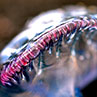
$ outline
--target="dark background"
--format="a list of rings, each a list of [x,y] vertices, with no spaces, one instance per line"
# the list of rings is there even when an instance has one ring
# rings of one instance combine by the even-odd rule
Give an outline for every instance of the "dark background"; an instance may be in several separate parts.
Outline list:
[[[29,18],[39,14],[40,13],[44,11],[46,11],[52,9],[53,9],[64,6],[65,5],[71,5],[78,4],[78,3],[83,5],[83,4],[87,6],[92,5],[90,6],[95,5],[97,6],[97,0],[0,0],[0,50],[2,50],[5,45],[16,35],[21,31],[27,19],[29,19]],[[86,97],[97,97],[97,81],[95,81],[92,83],[83,90],[82,91],[85,96]]]

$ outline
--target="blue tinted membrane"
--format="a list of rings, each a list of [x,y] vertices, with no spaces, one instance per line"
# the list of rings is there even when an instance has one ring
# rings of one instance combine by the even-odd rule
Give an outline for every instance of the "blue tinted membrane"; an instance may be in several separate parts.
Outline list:
[[[9,57],[13,56],[14,57],[13,55],[15,55],[15,56],[20,52],[27,46],[23,44],[26,44],[28,42],[28,38],[26,37],[22,37],[24,38],[17,40],[19,41],[16,40],[15,42],[15,39],[9,43],[1,53],[0,58],[0,63],[5,63],[7,59],[8,61]],[[6,52],[6,53],[5,54],[5,52]]]
[[[23,39],[18,40],[18,41],[13,43],[12,46],[13,44],[13,48],[17,49],[24,45],[24,44],[28,42],[28,38],[26,37],[21,38]]]

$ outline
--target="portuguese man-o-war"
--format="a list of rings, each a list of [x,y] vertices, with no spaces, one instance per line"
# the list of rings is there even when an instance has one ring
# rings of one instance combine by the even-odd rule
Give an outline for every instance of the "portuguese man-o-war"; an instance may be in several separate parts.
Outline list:
[[[81,6],[68,6],[66,7],[57,9],[49,11],[42,13],[26,23],[26,29],[25,29],[19,34],[10,42],[8,44],[1,52],[0,55],[0,63],[2,67],[0,75],[0,83],[1,91],[4,95],[0,97],[4,97],[5,94],[8,94],[8,97],[22,97],[25,95],[29,97],[83,97],[83,94],[79,91],[88,85],[90,83],[97,78],[97,38],[96,40],[97,34],[97,12],[95,11],[92,12],[91,10],[85,7]]]

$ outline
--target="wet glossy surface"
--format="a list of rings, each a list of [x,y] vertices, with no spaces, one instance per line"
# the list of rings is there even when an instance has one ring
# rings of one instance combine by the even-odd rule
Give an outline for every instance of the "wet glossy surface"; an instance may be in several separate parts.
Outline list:
[[[62,43],[63,45],[61,49],[61,53],[59,58],[56,58],[56,50],[54,46],[53,50],[53,54],[49,55],[49,53],[47,50],[44,55],[45,57],[45,61],[48,66],[49,64],[52,66],[43,69],[42,72],[40,69],[37,73],[36,71],[36,75],[33,74],[32,70],[31,73],[29,70],[30,76],[30,81],[28,84],[25,80],[23,81],[22,82],[20,87],[21,87],[25,90],[27,90],[24,93],[16,94],[15,95],[11,93],[9,96],[10,97],[10,95],[18,97],[21,97],[25,95],[25,94],[29,96],[28,97],[64,97],[71,97],[71,95],[74,95],[74,87],[78,86],[82,89],[84,87],[93,80],[97,77],[97,71],[96,73],[97,67],[97,60],[96,62],[97,56],[97,48],[95,47],[96,43],[93,44],[93,42],[90,44],[88,44],[88,40],[87,40],[84,35],[83,38],[81,42],[77,41],[76,50],[76,56],[73,56],[70,52],[70,45],[65,45],[64,42]],[[37,66],[38,60],[38,58],[34,60],[34,65]],[[33,79],[33,75],[34,75],[34,77]],[[1,91],[2,93],[4,92],[2,91]],[[3,91],[6,92],[8,91]],[[37,71],[37,67],[36,70]]]

